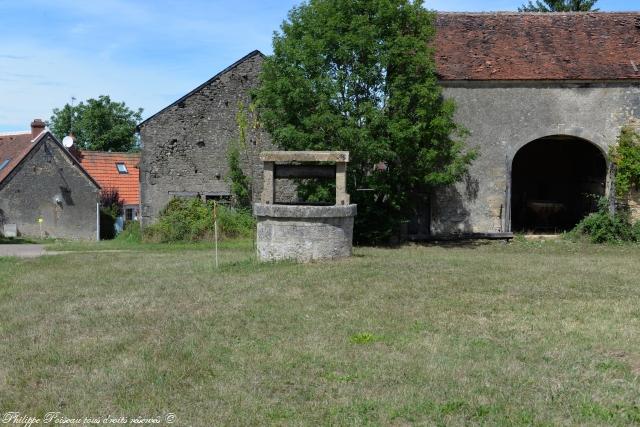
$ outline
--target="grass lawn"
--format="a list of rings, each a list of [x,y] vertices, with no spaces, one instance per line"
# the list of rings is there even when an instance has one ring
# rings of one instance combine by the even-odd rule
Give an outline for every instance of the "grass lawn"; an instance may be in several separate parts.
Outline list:
[[[0,258],[0,413],[16,411],[36,417],[55,410],[70,418],[117,416],[152,417],[175,413],[175,425],[256,425],[260,424],[335,425],[483,424],[520,425],[640,425],[640,246],[604,247],[560,242],[443,246],[407,246],[399,249],[357,248],[352,259],[311,265],[253,263],[250,241],[223,244],[220,270],[214,269],[211,245],[181,246],[118,244],[51,244],[51,249],[68,253],[27,260]]]

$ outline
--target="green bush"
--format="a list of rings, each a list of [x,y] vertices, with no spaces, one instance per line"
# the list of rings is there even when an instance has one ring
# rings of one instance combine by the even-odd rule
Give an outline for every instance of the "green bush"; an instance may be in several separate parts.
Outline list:
[[[123,213],[123,201],[119,196],[118,190],[114,188],[103,188],[100,194],[100,240],[110,240],[116,238],[116,231],[114,227],[116,220]]]
[[[610,156],[613,163],[616,167],[615,182],[617,196],[623,198],[629,193],[631,189],[640,187],[640,134],[633,128],[625,125],[622,129],[616,145],[610,148]]]
[[[142,235],[139,221],[129,221],[125,223],[124,228],[122,232],[118,234],[115,240],[123,242],[134,243],[140,243],[142,240]]]
[[[246,176],[241,167],[241,153],[245,154],[245,160],[249,160],[249,154],[247,148],[247,134],[249,123],[249,119],[245,105],[241,102],[238,106],[238,112],[236,115],[236,122],[238,126],[238,139],[230,142],[227,154],[229,173],[228,179],[233,197],[234,206],[245,208],[250,208],[253,195],[253,186],[252,177]],[[254,108],[249,106],[250,111]]]
[[[634,223],[632,227],[632,233],[634,241],[639,242],[640,242],[640,221],[638,221]]]
[[[161,213],[158,222],[144,229],[144,240],[158,242],[179,242],[212,241],[214,236],[213,202],[204,202],[199,198],[188,199],[174,198],[168,204]],[[251,237],[255,229],[255,222],[249,210],[243,209],[236,209],[218,204],[217,212],[218,216],[218,235],[220,239],[244,237]]]
[[[228,154],[229,176],[231,191],[234,197],[234,201],[237,206],[246,208],[251,205],[252,192],[250,179],[246,176],[242,170],[240,162],[240,149],[233,143],[229,148]]]
[[[632,226],[629,213],[624,210],[620,210],[613,215],[609,211],[608,200],[602,197],[598,203],[598,211],[587,216],[573,229],[570,235],[575,236],[588,236],[589,240],[594,243],[611,243],[634,242],[640,242],[640,222],[637,222]]]

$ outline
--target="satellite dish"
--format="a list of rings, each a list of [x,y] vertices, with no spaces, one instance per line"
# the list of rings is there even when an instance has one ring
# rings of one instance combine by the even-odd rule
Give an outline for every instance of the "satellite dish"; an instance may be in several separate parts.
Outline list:
[[[67,136],[63,138],[62,142],[64,147],[66,148],[70,148],[73,146],[74,142],[74,138],[71,136]]]

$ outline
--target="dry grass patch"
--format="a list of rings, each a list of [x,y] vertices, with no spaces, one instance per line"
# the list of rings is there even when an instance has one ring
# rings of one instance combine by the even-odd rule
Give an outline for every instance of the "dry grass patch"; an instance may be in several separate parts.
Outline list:
[[[548,425],[553,424],[640,424],[638,362],[640,351],[640,267],[638,246],[598,247],[560,241],[460,246],[409,246],[397,249],[358,248],[353,259],[317,264],[254,264],[250,242],[230,243],[222,249],[220,270],[215,270],[210,246],[142,246],[131,252],[98,252],[107,246],[58,245],[55,250],[71,250],[67,255],[29,260],[0,259],[0,412],[17,411],[33,415],[58,410],[71,417],[115,415],[151,416],[174,412],[180,425],[331,424],[339,425],[474,424]]]

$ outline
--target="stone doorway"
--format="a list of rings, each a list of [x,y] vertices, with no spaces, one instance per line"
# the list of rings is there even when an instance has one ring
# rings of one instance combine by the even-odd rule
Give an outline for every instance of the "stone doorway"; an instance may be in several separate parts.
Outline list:
[[[512,231],[532,233],[557,233],[570,230],[583,218],[596,209],[598,198],[604,196],[607,177],[607,163],[603,152],[595,145],[583,139],[567,136],[550,136],[533,141],[527,144],[516,153],[512,163],[511,212]]]

